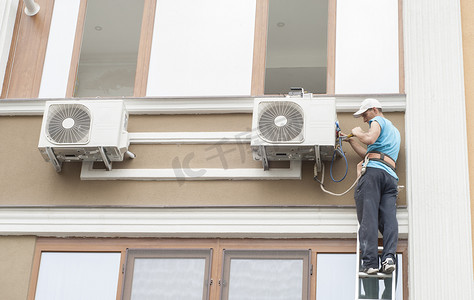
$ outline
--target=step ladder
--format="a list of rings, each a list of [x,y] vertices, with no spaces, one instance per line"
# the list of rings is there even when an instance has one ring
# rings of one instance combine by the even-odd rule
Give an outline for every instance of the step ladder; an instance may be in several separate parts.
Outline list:
[[[370,275],[360,271],[361,260],[360,253],[359,228],[358,224],[357,233],[357,238],[356,261],[356,277],[355,296],[355,300],[362,300],[360,299],[369,300],[367,299],[374,300],[379,299],[379,281],[384,280],[384,284],[387,283],[386,279],[391,279],[391,298],[381,298],[386,299],[396,300],[396,276],[398,269],[398,264],[396,270],[389,274],[382,273],[380,272],[376,274]],[[376,291],[372,292],[376,294],[375,298],[366,298],[368,297],[361,298],[361,283],[364,279],[368,286],[372,284]],[[379,256],[384,248],[379,246],[378,248]],[[372,294],[367,296],[373,296]]]

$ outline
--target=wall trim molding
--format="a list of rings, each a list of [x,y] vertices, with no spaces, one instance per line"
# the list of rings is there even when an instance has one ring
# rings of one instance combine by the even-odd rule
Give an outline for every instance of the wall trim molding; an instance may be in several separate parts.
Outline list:
[[[237,113],[252,113],[254,99],[262,97],[220,97],[198,98],[129,98],[123,99],[130,114],[145,115],[172,114],[214,114]],[[337,96],[313,95],[315,101],[319,98],[335,98],[337,112],[356,112],[362,100],[368,97],[375,97],[379,99],[384,107],[384,112],[405,112],[405,94],[385,94],[381,95],[335,95]],[[69,100],[73,100],[72,98],[52,99],[4,99],[0,100],[0,116],[42,115],[44,111],[44,106],[46,101]],[[81,100],[91,100],[99,98],[81,98]]]
[[[0,211],[0,232],[4,235],[25,235],[67,237],[173,237],[210,237],[269,238],[356,238],[357,220],[354,207],[293,207],[276,208],[272,207],[210,207],[183,208],[143,207],[62,207],[2,207]],[[400,238],[407,238],[408,230],[408,213],[406,208],[399,208],[397,215],[399,224]]]

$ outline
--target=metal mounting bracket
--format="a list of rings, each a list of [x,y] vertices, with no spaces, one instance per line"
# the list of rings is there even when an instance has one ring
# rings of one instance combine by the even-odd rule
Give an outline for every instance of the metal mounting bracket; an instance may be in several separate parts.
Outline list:
[[[61,172],[62,168],[62,162],[59,162],[54,152],[51,147],[46,147],[45,149],[47,154],[50,161],[53,165],[53,166],[58,173]]]
[[[104,148],[103,147],[99,147],[99,151],[101,155],[103,161],[106,167],[107,171],[111,171],[112,169],[112,163],[109,159],[105,152]]]
[[[317,171],[320,172],[321,172],[322,166],[322,164],[320,156],[319,146],[316,145],[314,150],[315,152],[315,162],[317,167]]]
[[[262,159],[262,163],[264,171],[270,170],[269,169],[269,164],[265,148],[266,147],[262,145],[260,146],[259,147],[260,152]]]

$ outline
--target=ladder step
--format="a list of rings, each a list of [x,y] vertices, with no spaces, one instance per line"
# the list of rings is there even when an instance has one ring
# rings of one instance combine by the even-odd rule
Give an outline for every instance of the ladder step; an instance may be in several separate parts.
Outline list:
[[[378,252],[382,252],[383,250],[383,246],[378,246],[377,250],[378,248]],[[360,252],[360,247],[359,250]]]
[[[379,272],[376,274],[370,275],[366,273],[362,272],[358,272],[359,278],[380,278],[378,279],[392,278],[393,272],[389,274],[387,274]]]

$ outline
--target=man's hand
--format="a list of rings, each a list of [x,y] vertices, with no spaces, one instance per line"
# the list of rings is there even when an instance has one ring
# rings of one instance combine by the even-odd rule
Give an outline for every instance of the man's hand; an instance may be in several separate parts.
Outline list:
[[[342,137],[342,141],[345,142],[351,143],[355,141],[355,139],[353,139],[354,135],[353,136],[352,132],[348,135],[342,132],[341,133],[340,131],[339,136]]]
[[[358,136],[362,135],[364,132],[361,127],[356,127],[352,129],[351,133],[355,136],[357,137]]]

